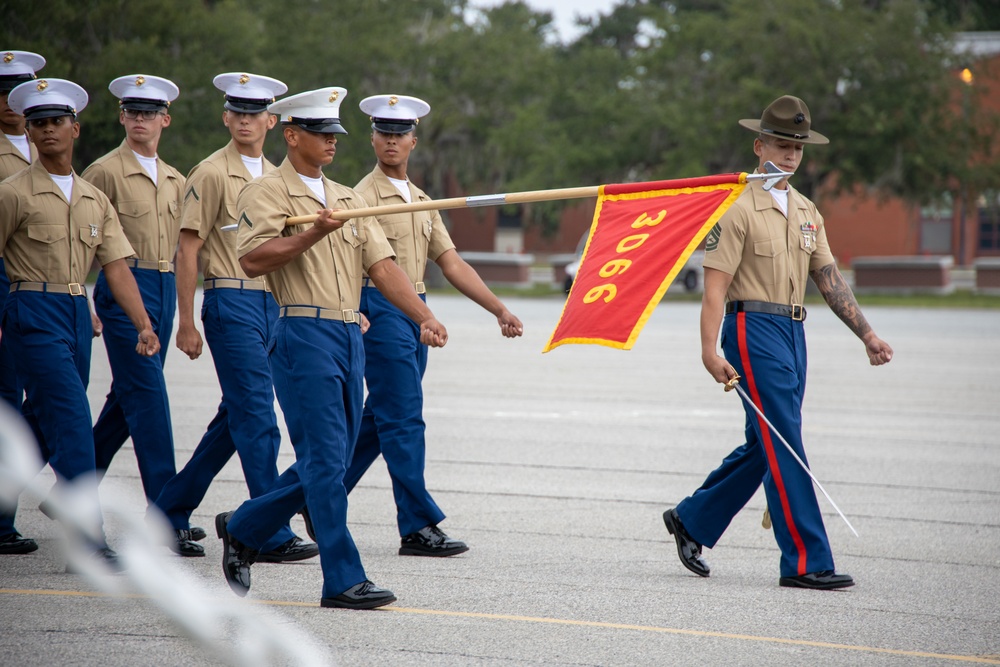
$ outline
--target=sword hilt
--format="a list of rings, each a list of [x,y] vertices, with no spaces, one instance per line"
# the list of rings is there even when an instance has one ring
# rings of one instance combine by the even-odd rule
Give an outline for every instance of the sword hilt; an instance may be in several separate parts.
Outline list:
[[[739,384],[739,379],[740,381],[741,377],[738,373],[724,384],[724,391],[728,392],[734,389],[737,384]]]

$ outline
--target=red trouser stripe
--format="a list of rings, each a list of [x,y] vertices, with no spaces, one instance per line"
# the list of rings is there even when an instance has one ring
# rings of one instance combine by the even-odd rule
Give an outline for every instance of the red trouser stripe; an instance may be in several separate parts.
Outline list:
[[[775,453],[770,428],[761,416],[757,415],[758,422],[770,470],[780,498],[785,520],[794,543],[798,552],[798,575],[806,574],[807,553],[805,546],[794,522],[789,501]],[[741,312],[737,314],[737,329],[739,350],[749,392],[754,403],[763,413],[763,407],[757,389],[751,365],[746,336],[745,313]]]

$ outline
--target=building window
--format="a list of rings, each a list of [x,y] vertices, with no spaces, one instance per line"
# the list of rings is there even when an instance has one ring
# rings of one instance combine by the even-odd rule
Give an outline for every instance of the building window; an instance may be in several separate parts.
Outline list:
[[[978,250],[991,254],[1000,252],[1000,190],[985,192],[977,202],[979,228]]]
[[[951,194],[944,191],[936,200],[920,208],[920,252],[930,254],[951,254],[951,247],[952,221],[954,213],[954,203]]]

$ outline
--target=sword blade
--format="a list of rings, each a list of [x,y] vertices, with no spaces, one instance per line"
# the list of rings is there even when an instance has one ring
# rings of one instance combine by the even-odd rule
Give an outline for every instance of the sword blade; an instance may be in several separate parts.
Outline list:
[[[797,454],[791,446],[770,421],[749,397],[745,391],[738,383],[734,383],[733,386],[745,402],[750,405],[786,448],[796,461],[809,476],[847,525],[855,536],[860,537],[850,522],[808,467]]]

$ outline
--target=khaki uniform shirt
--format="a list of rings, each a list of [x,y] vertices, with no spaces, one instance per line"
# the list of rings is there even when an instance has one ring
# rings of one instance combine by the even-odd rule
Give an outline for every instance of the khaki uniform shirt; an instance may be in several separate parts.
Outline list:
[[[279,306],[304,305],[337,310],[357,310],[360,303],[361,279],[364,271],[377,262],[394,256],[391,247],[376,220],[370,217],[349,219],[342,228],[334,231],[293,260],[265,277]],[[270,239],[280,236],[292,236],[308,229],[309,225],[284,226],[287,217],[314,214],[324,206],[301,179],[287,157],[278,169],[251,181],[240,193],[236,204],[239,212],[238,255],[242,257]],[[354,209],[367,207],[367,201],[357,192],[323,177],[327,209]]]
[[[33,143],[29,141],[29,150],[31,161],[27,161],[17,147],[8,139],[6,135],[0,132],[0,182],[28,166],[32,162],[37,161],[37,151]]]
[[[0,182],[25,168],[31,163],[26,161],[20,150],[10,141],[4,133],[0,132]],[[29,139],[29,154],[32,162],[37,161],[37,150],[32,142]],[[6,296],[0,295],[0,300]]]
[[[438,210],[407,213],[401,213],[378,216],[377,219],[396,256],[396,262],[404,271],[412,283],[423,282],[428,259],[434,261],[446,251],[455,248]],[[359,182],[354,189],[362,194],[371,206],[377,206],[407,203],[398,190],[380,168],[376,165],[373,171]],[[430,201],[430,197],[409,182],[411,202]]]
[[[175,169],[157,158],[158,183],[154,184],[147,172],[143,169],[127,142],[123,141],[120,147],[100,158],[83,171],[81,177],[94,184],[108,196],[117,211],[124,232],[135,250],[137,259],[156,261],[173,261],[178,240],[180,223],[180,205],[183,197],[184,177]]]
[[[134,251],[124,234],[114,209],[103,192],[74,174],[72,201],[67,202],[63,193],[40,162],[36,163],[0,184],[0,252],[4,257],[10,282],[25,281],[62,283],[84,283],[95,256],[101,265],[130,256]]]
[[[196,231],[204,243],[199,253],[203,274],[206,279],[223,278],[250,280],[240,266],[236,252],[237,244],[237,231],[220,231],[223,226],[237,223],[236,201],[240,191],[252,178],[243,161],[234,141],[230,141],[228,145],[212,154],[193,168],[187,177],[180,229]],[[263,163],[263,174],[273,171],[276,167],[264,158]]]
[[[726,294],[726,301],[747,300],[762,301],[787,305],[803,303],[809,272],[835,262],[826,237],[824,220],[812,202],[789,186],[788,217],[784,215],[770,193],[762,189],[764,183],[757,181],[751,183],[722,217],[707,237],[704,266],[722,271],[734,277]]]

